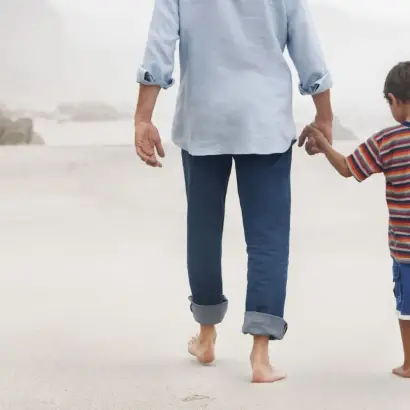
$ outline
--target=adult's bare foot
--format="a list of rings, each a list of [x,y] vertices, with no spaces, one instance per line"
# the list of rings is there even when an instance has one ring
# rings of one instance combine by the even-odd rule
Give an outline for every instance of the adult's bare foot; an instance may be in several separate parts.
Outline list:
[[[269,336],[254,335],[254,340],[252,352],[250,358],[252,370],[252,383],[273,383],[286,378],[286,374],[274,368],[270,365],[269,354]]]
[[[272,367],[269,362],[269,359],[259,357],[253,353],[252,353],[250,358],[251,362],[252,372],[252,383],[273,383],[282,380],[286,378],[286,374],[279,370]]]
[[[401,366],[392,370],[392,373],[400,377],[405,378],[410,378],[410,365],[409,367],[402,365],[404,366]]]
[[[209,327],[207,328],[201,327],[201,331],[200,334],[194,337],[189,341],[188,346],[188,352],[193,356],[202,364],[208,364],[212,363],[215,359],[215,349],[216,335],[216,331],[214,327]]]

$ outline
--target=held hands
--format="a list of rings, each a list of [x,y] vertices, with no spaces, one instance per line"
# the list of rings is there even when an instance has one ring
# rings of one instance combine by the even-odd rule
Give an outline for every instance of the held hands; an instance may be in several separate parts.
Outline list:
[[[305,145],[306,152],[310,155],[315,155],[321,153],[323,153],[327,146],[332,145],[333,140],[332,133],[332,122],[327,121],[325,122],[316,119],[313,123],[305,127],[301,134],[299,138],[298,146],[301,147]]]
[[[152,167],[162,167],[162,163],[157,160],[157,155],[161,158],[165,157],[165,153],[162,144],[160,136],[158,130],[152,122],[135,121],[135,145],[137,154],[143,162]]]
[[[331,144],[330,142],[323,132],[317,127],[315,123],[307,126],[303,130],[299,140],[299,146],[302,147],[306,140],[305,150],[310,155],[314,155],[320,153],[324,153]]]

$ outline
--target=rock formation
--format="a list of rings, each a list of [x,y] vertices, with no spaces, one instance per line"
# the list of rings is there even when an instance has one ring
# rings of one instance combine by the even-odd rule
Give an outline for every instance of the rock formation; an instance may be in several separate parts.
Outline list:
[[[341,140],[342,141],[353,140],[351,141],[358,140],[357,136],[349,129],[344,126],[343,126],[338,117],[334,117],[333,130],[333,137],[335,141]]]
[[[60,104],[55,111],[50,117],[61,122],[65,121],[84,122],[90,122],[113,121],[120,120],[124,118],[129,118],[129,114],[120,112],[117,108],[105,103],[88,101],[90,102],[68,103]]]
[[[33,121],[29,118],[19,118],[14,120],[4,115],[0,112],[0,145],[26,145],[30,144],[43,145],[44,143],[43,139],[39,135],[34,132]]]
[[[25,109],[20,107],[12,109],[4,105],[0,104],[0,112],[4,117],[11,118],[19,118],[26,117],[34,119],[42,119],[60,122],[94,122],[117,121],[123,119],[132,119],[134,112],[133,106],[121,106],[117,107],[103,102],[94,101],[86,101],[75,103],[64,103],[60,104],[52,111]]]

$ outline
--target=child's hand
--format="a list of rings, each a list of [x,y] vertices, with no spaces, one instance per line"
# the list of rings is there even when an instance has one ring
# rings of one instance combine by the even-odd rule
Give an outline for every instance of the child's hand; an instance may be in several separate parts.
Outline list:
[[[317,128],[313,125],[312,124],[307,126],[306,126],[302,134],[303,134],[307,135],[308,143],[316,148],[316,150],[322,153],[326,151],[326,150],[330,145],[328,140],[322,132]]]

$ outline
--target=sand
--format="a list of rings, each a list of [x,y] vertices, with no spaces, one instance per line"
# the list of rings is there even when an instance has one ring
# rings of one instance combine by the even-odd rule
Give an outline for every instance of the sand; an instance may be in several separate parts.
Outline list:
[[[170,146],[163,169],[149,169],[137,160],[131,147],[6,147],[0,150],[0,410],[138,410],[159,409],[254,410],[258,409],[373,410],[408,409],[410,383],[390,375],[391,368],[402,363],[401,349],[392,293],[391,264],[387,247],[387,217],[382,176],[362,185],[339,178],[320,157],[310,158],[296,151],[293,172],[293,213],[292,248],[286,317],[289,322],[289,332],[284,342],[272,344],[272,355],[276,364],[290,373],[287,381],[267,386],[250,385],[248,359],[251,338],[241,335],[246,279],[246,258],[240,214],[234,178],[229,189],[224,247],[224,269],[225,291],[230,300],[230,310],[219,332],[216,365],[202,368],[186,354],[186,341],[197,329],[191,318],[187,297],[189,292],[185,268],[185,198],[179,152]],[[338,145],[348,153],[352,145]]]

